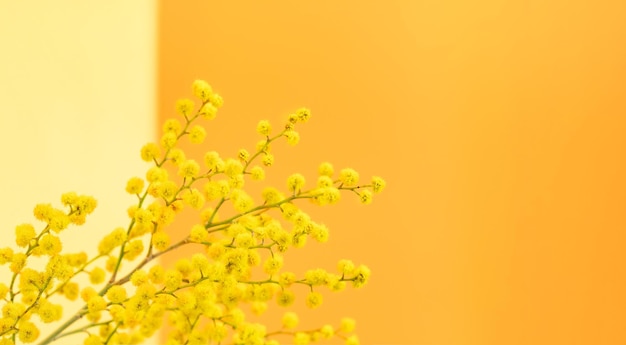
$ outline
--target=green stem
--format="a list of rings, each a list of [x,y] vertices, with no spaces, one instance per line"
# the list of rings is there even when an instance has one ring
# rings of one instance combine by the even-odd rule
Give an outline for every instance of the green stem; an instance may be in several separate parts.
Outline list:
[[[75,334],[83,332],[88,329],[94,327],[99,326],[106,325],[112,322],[114,320],[111,320],[107,321],[93,324],[89,324],[85,326],[79,328],[72,331],[69,331],[65,333],[60,334],[53,340],[57,340],[64,337]]]
[[[172,245],[164,250],[146,257],[135,269],[122,278],[106,286],[105,290],[114,285],[121,285],[129,281],[132,274],[144,266],[151,261],[160,256],[166,253],[186,244],[193,243],[188,239],[190,238],[186,238]]]
[[[73,273],[66,281],[61,284],[51,292],[46,294],[46,298],[48,298],[61,290],[65,285],[71,281],[71,279],[78,275],[79,273],[84,272],[85,272],[84,269],[89,265],[94,262],[98,259],[104,256],[104,255],[99,254],[87,262],[78,270]]]
[[[111,332],[104,343],[104,345],[107,345],[112,338],[114,334],[115,334],[117,330],[120,326],[119,324],[117,325],[116,325],[115,329]]]
[[[291,196],[287,198],[273,204],[265,205],[261,205],[251,209],[248,211],[240,213],[230,218],[220,222],[212,224],[207,229],[211,227],[232,223],[232,221],[249,214],[259,211],[279,207],[281,204],[289,202],[296,199],[304,199],[314,197],[311,195],[303,195],[309,192],[304,192],[297,195]]]
[[[128,239],[120,246],[120,253],[113,272],[111,277],[108,283],[114,282],[121,266],[122,261],[124,256],[125,245],[128,243],[129,239]],[[148,194],[149,186],[140,198],[138,202],[138,208],[141,208]],[[127,229],[127,234],[129,236],[135,222],[135,218],[131,219],[131,220]]]
[[[51,334],[39,343],[39,345],[46,345],[51,343],[55,341],[62,332],[74,323],[84,316],[87,312],[87,307],[85,306],[78,311],[69,319],[58,328]]]
[[[246,170],[252,162],[256,158],[263,153],[265,152],[263,151],[257,151],[253,156],[249,158],[249,159],[246,163],[243,170],[246,171]],[[266,146],[270,144],[277,139],[283,136],[283,134],[287,131],[285,130],[284,130],[277,135],[271,138],[268,137],[267,139]]]
[[[211,226],[213,221],[216,216],[218,211],[227,199],[223,197],[222,197],[216,206],[210,218],[205,226],[206,230],[207,229]]]

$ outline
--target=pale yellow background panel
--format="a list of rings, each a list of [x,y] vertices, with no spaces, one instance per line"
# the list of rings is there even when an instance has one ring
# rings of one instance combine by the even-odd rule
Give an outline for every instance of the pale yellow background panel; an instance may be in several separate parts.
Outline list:
[[[84,226],[70,228],[63,233],[64,250],[71,252],[86,250],[94,253],[99,238],[107,231],[127,224],[126,209],[134,200],[123,191],[128,177],[142,174],[146,167],[139,159],[140,146],[152,138],[154,130],[155,30],[156,7],[153,1],[0,1],[0,145],[3,151],[0,166],[0,246],[13,245],[14,225],[33,221],[32,210],[35,203],[50,203],[60,207],[59,196],[68,191],[92,195],[98,199],[99,206]],[[0,266],[0,279],[6,280],[8,269]],[[61,342],[66,343],[83,343],[82,337]],[[63,314],[68,318],[73,312],[70,306]],[[49,332],[43,331],[40,340]]]

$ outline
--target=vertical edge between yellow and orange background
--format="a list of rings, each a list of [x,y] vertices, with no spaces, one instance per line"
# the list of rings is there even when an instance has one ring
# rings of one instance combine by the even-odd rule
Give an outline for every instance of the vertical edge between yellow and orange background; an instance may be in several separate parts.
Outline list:
[[[358,2],[354,1],[192,2],[58,2],[52,5],[0,1],[0,116],[2,152],[2,238],[12,238],[14,225],[31,220],[34,203],[56,201],[61,193],[71,190],[94,195],[101,201],[98,211],[67,243],[68,251],[97,246],[95,238],[126,222],[125,208],[133,201],[122,192],[128,176],[144,174],[137,152],[144,142],[158,138],[159,122],[172,115],[175,99],[191,96],[191,81],[204,78],[225,98],[225,106],[210,127],[207,147],[229,156],[256,143],[254,127],[261,117],[278,124],[293,110],[305,105],[313,110],[313,119],[302,127],[299,146],[275,145],[276,165],[268,173],[268,182],[282,187],[287,174],[298,171],[314,179],[318,163],[325,160],[360,171],[363,179],[379,174],[387,179],[389,188],[366,207],[347,195],[337,208],[306,208],[331,229],[330,243],[299,250],[288,256],[290,270],[318,267],[333,269],[337,259],[348,258],[368,264],[373,272],[371,283],[363,289],[325,295],[326,305],[308,314],[298,301],[304,324],[312,327],[350,315],[358,320],[357,330],[363,344],[475,345],[494,344],[619,344],[626,342],[625,234],[626,185],[624,181],[626,46],[625,4],[617,1],[418,1]],[[274,326],[281,311],[274,307],[267,316]],[[179,224],[182,232],[194,220],[188,217]]]

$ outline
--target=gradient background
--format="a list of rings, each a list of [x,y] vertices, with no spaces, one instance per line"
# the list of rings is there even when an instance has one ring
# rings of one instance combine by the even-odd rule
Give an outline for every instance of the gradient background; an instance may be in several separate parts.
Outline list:
[[[301,127],[302,143],[294,148],[276,144],[277,163],[267,181],[279,185],[290,172],[298,171],[312,177],[319,161],[327,160],[359,170],[364,178],[376,173],[388,179],[388,189],[366,208],[347,197],[338,207],[311,209],[312,214],[331,228],[331,241],[325,246],[310,246],[288,257],[294,270],[314,266],[333,268],[337,259],[345,257],[369,264],[373,271],[372,282],[365,288],[328,296],[326,306],[302,316],[304,325],[314,325],[350,314],[358,319],[357,329],[363,344],[477,345],[490,344],[626,344],[626,269],[625,232],[626,84],[626,3],[619,1],[385,1],[288,1],[256,2],[194,1],[178,2],[160,1],[154,27],[156,40],[155,63],[157,123],[172,114],[175,99],[189,96],[192,79],[207,79],[226,100],[205,147],[234,155],[240,146],[251,147],[255,144],[254,127],[260,117],[277,122],[299,106],[311,107],[314,119]],[[124,112],[127,105],[154,100],[138,94],[137,99],[108,99]],[[83,56],[57,62],[71,71],[85,62]],[[99,131],[95,116],[86,116],[84,131]],[[98,60],[105,69],[125,62]],[[66,97],[80,91],[56,89],[57,95]],[[7,97],[0,115],[3,120],[13,114],[6,111]],[[2,189],[11,190],[12,182],[3,178]],[[113,31],[111,37],[125,37],[125,32]],[[69,165],[74,159],[62,156],[58,159]],[[21,135],[6,143],[24,142]],[[3,30],[2,37],[20,34]],[[267,317],[279,316],[277,307]],[[10,160],[3,170],[14,169]],[[115,72],[100,78],[117,78]],[[142,11],[120,7],[120,11]]]

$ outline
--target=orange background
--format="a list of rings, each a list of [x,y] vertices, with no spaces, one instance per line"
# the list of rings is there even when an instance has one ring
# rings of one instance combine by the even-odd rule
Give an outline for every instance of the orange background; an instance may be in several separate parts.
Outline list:
[[[175,99],[190,96],[190,84],[195,78],[207,79],[226,101],[212,128],[206,148],[234,156],[240,145],[251,148],[256,141],[254,126],[262,117],[278,123],[291,111],[303,105],[312,108],[314,118],[300,129],[302,141],[296,148],[276,145],[277,166],[271,168],[269,182],[282,187],[285,176],[297,170],[313,178],[318,163],[325,160],[357,169],[365,179],[374,174],[387,178],[389,187],[368,207],[347,196],[339,206],[310,210],[332,229],[329,244],[302,249],[288,257],[294,270],[317,266],[333,269],[337,259],[346,257],[369,264],[373,271],[371,283],[365,288],[327,296],[326,306],[302,316],[306,327],[352,315],[358,319],[357,329],[363,344],[626,344],[625,212],[626,104],[624,95],[626,75],[626,3],[621,1],[326,1],[160,1],[159,28],[158,108],[161,119],[172,115]],[[267,317],[278,317],[277,307]]]

